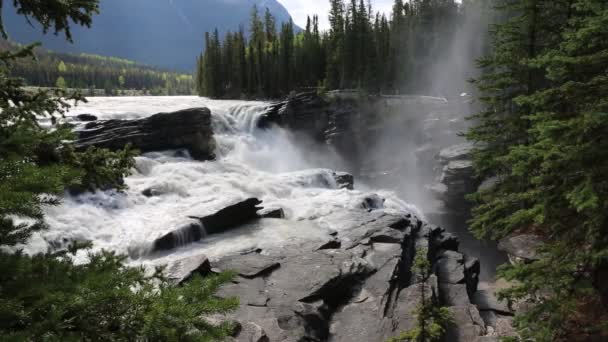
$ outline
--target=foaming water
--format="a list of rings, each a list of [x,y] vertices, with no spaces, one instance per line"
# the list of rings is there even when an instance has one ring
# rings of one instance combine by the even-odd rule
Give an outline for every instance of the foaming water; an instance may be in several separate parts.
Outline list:
[[[419,214],[416,209],[387,191],[365,191],[338,189],[331,170],[323,168],[341,164],[338,157],[327,148],[302,147],[301,142],[289,132],[277,127],[264,131],[256,129],[257,122],[267,104],[262,102],[218,101],[195,97],[131,97],[127,98],[95,98],[71,111],[70,115],[85,113],[96,115],[101,119],[131,119],[147,117],[158,112],[166,112],[195,107],[208,107],[212,112],[218,159],[214,161],[202,162],[192,160],[184,151],[168,151],[149,153],[137,157],[134,173],[125,180],[128,188],[123,194],[110,191],[91,193],[73,197],[67,196],[61,206],[46,208],[46,216],[50,229],[34,235],[24,250],[29,253],[43,252],[70,241],[92,240],[94,250],[108,249],[129,255],[133,262],[146,263],[186,256],[192,253],[206,253],[210,258],[235,253],[252,247],[270,249],[298,241],[323,239],[331,227],[322,218],[337,211],[348,209],[405,210]],[[287,220],[263,220],[226,233],[208,237],[199,243],[189,244],[168,254],[149,254],[153,240],[177,228],[194,223],[188,216],[205,216],[236,202],[251,197],[262,199],[264,207],[279,207],[284,209]],[[147,197],[142,192],[153,188],[155,196]],[[84,254],[76,259],[87,260]]]

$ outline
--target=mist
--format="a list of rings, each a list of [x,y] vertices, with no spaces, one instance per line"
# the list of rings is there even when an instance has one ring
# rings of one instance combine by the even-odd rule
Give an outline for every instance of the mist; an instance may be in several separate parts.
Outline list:
[[[416,97],[400,96],[387,99],[378,110],[382,114],[378,115],[382,129],[377,135],[376,141],[370,146],[365,154],[369,159],[368,164],[381,166],[376,175],[368,175],[369,181],[372,185],[392,188],[404,198],[413,203],[427,213],[432,213],[440,210],[440,205],[427,186],[434,183],[440,171],[434,157],[441,148],[466,142],[458,134],[466,129],[466,117],[473,113],[471,95],[474,91],[474,86],[468,81],[478,75],[476,61],[486,52],[489,24],[489,19],[482,6],[467,1],[466,5],[460,4],[455,30],[445,29],[436,41],[437,46],[424,62],[427,67],[411,74],[414,79],[408,79],[408,85],[403,87]]]

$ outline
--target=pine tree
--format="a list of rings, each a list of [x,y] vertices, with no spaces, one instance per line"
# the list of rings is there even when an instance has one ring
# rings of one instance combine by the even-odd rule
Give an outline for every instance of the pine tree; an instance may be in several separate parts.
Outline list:
[[[74,138],[70,128],[62,124],[62,116],[73,101],[84,100],[79,94],[68,94],[63,90],[30,92],[23,90],[23,80],[9,76],[11,65],[20,59],[33,57],[33,45],[19,50],[0,52],[0,319],[0,335],[7,341],[65,341],[88,340],[113,341],[153,340],[157,341],[178,340],[207,341],[221,339],[227,335],[229,325],[214,326],[205,320],[204,315],[234,309],[238,302],[234,299],[219,299],[212,296],[221,284],[231,279],[231,273],[203,280],[198,278],[182,287],[173,287],[158,273],[151,277],[146,276],[143,269],[125,267],[124,257],[108,252],[90,254],[88,263],[75,265],[69,255],[91,245],[87,243],[74,243],[66,251],[29,256],[18,251],[18,245],[27,242],[32,233],[46,228],[43,207],[59,204],[65,191],[77,185],[82,190],[111,187],[121,190],[124,186],[122,180],[134,166],[134,152],[127,148],[117,152],[91,148],[84,152],[75,152],[70,143]],[[16,0],[15,4],[19,13],[40,21],[45,30],[51,27],[71,38],[68,22],[88,25],[99,1]],[[54,129],[42,128],[37,120],[47,117]],[[5,31],[0,21],[0,33]]]
[[[608,43],[601,37],[607,37],[608,7],[605,1],[584,0],[556,1],[511,1],[503,6],[505,22],[496,28],[493,54],[481,61],[488,73],[478,81],[488,110],[477,116],[479,123],[469,134],[469,138],[482,143],[476,154],[476,166],[481,175],[497,177],[495,185],[477,194],[472,227],[478,235],[502,238],[513,232],[539,235],[544,244],[538,252],[539,260],[529,263],[518,263],[503,267],[499,274],[514,282],[514,286],[501,294],[508,299],[531,302],[530,309],[517,313],[516,324],[523,338],[538,341],[588,340],[593,337],[608,336],[608,328],[602,321],[606,318],[607,288],[605,283],[608,255],[605,171],[607,167],[604,142],[608,127],[606,115],[608,82],[605,73],[608,62]]]

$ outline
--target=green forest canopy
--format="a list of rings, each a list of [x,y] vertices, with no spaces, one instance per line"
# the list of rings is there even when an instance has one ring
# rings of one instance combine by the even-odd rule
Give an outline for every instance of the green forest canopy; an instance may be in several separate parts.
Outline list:
[[[478,28],[473,34],[479,34],[478,49],[482,51],[490,14],[486,1],[466,0],[460,3],[454,0],[431,1],[427,0],[415,0],[411,1],[395,0],[392,13],[388,16],[375,12],[370,2],[362,0],[329,0],[331,7],[329,15],[330,27],[328,31],[320,32],[317,16],[310,17],[303,32],[295,32],[293,22],[283,23],[278,28],[275,20],[267,9],[264,13],[253,7],[248,28],[226,33],[225,37],[220,37],[218,31],[207,33],[204,51],[198,58],[196,83],[199,95],[213,97],[281,97],[293,90],[315,87],[329,89],[358,89],[372,93],[412,93],[447,96],[461,93],[467,85],[462,75],[472,70],[442,70],[446,73],[454,73],[454,77],[444,76],[445,82],[436,82],[433,75],[438,61],[448,56],[456,38],[456,34],[468,22],[475,20]],[[474,69],[474,61],[469,61],[470,69]],[[457,80],[459,88],[452,86]]]

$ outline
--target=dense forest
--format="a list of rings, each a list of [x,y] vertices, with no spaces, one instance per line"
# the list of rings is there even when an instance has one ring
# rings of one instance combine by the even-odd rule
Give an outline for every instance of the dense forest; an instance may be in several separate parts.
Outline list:
[[[476,144],[475,165],[480,177],[490,180],[486,188],[472,197],[476,205],[471,223],[472,230],[480,237],[502,238],[511,234],[528,234],[538,237],[543,243],[536,261],[505,266],[500,274],[516,285],[503,293],[510,300],[531,302],[527,309],[518,311],[516,322],[524,340],[541,341],[600,341],[608,338],[608,159],[608,2],[600,0],[500,0],[495,2],[503,19],[494,27],[492,52],[478,62],[485,72],[476,80],[485,109],[472,118],[476,124],[467,137]]]
[[[127,90],[136,90],[143,94],[160,95],[191,95],[194,91],[193,76],[163,70],[149,66],[141,65],[131,61],[114,57],[108,57],[86,54],[76,54],[58,53],[39,48],[34,49],[36,60],[31,58],[16,60],[11,67],[11,76],[24,78],[27,85],[41,87],[75,88],[85,90],[85,94],[92,94],[94,89],[103,89],[105,95],[121,95]],[[20,46],[5,40],[0,40],[0,51],[17,50]]]
[[[262,15],[255,6],[252,10],[248,31],[243,28],[236,32],[229,32],[222,38],[217,31],[206,34],[206,43],[203,54],[198,58],[196,83],[200,95],[214,97],[277,97],[298,89],[314,87],[329,89],[358,89],[371,93],[432,93],[445,96],[454,94],[458,91],[445,86],[433,84],[432,73],[439,56],[444,56],[451,45],[454,35],[467,17],[482,11],[484,6],[478,1],[464,1],[460,3],[453,0],[438,1],[416,0],[409,2],[395,0],[393,11],[390,16],[374,12],[371,2],[352,0],[347,4],[342,0],[329,0],[331,5],[329,16],[331,28],[326,32],[320,32],[317,15],[309,18],[304,31],[296,33],[293,23],[284,23],[277,28],[275,20],[267,10]]]

